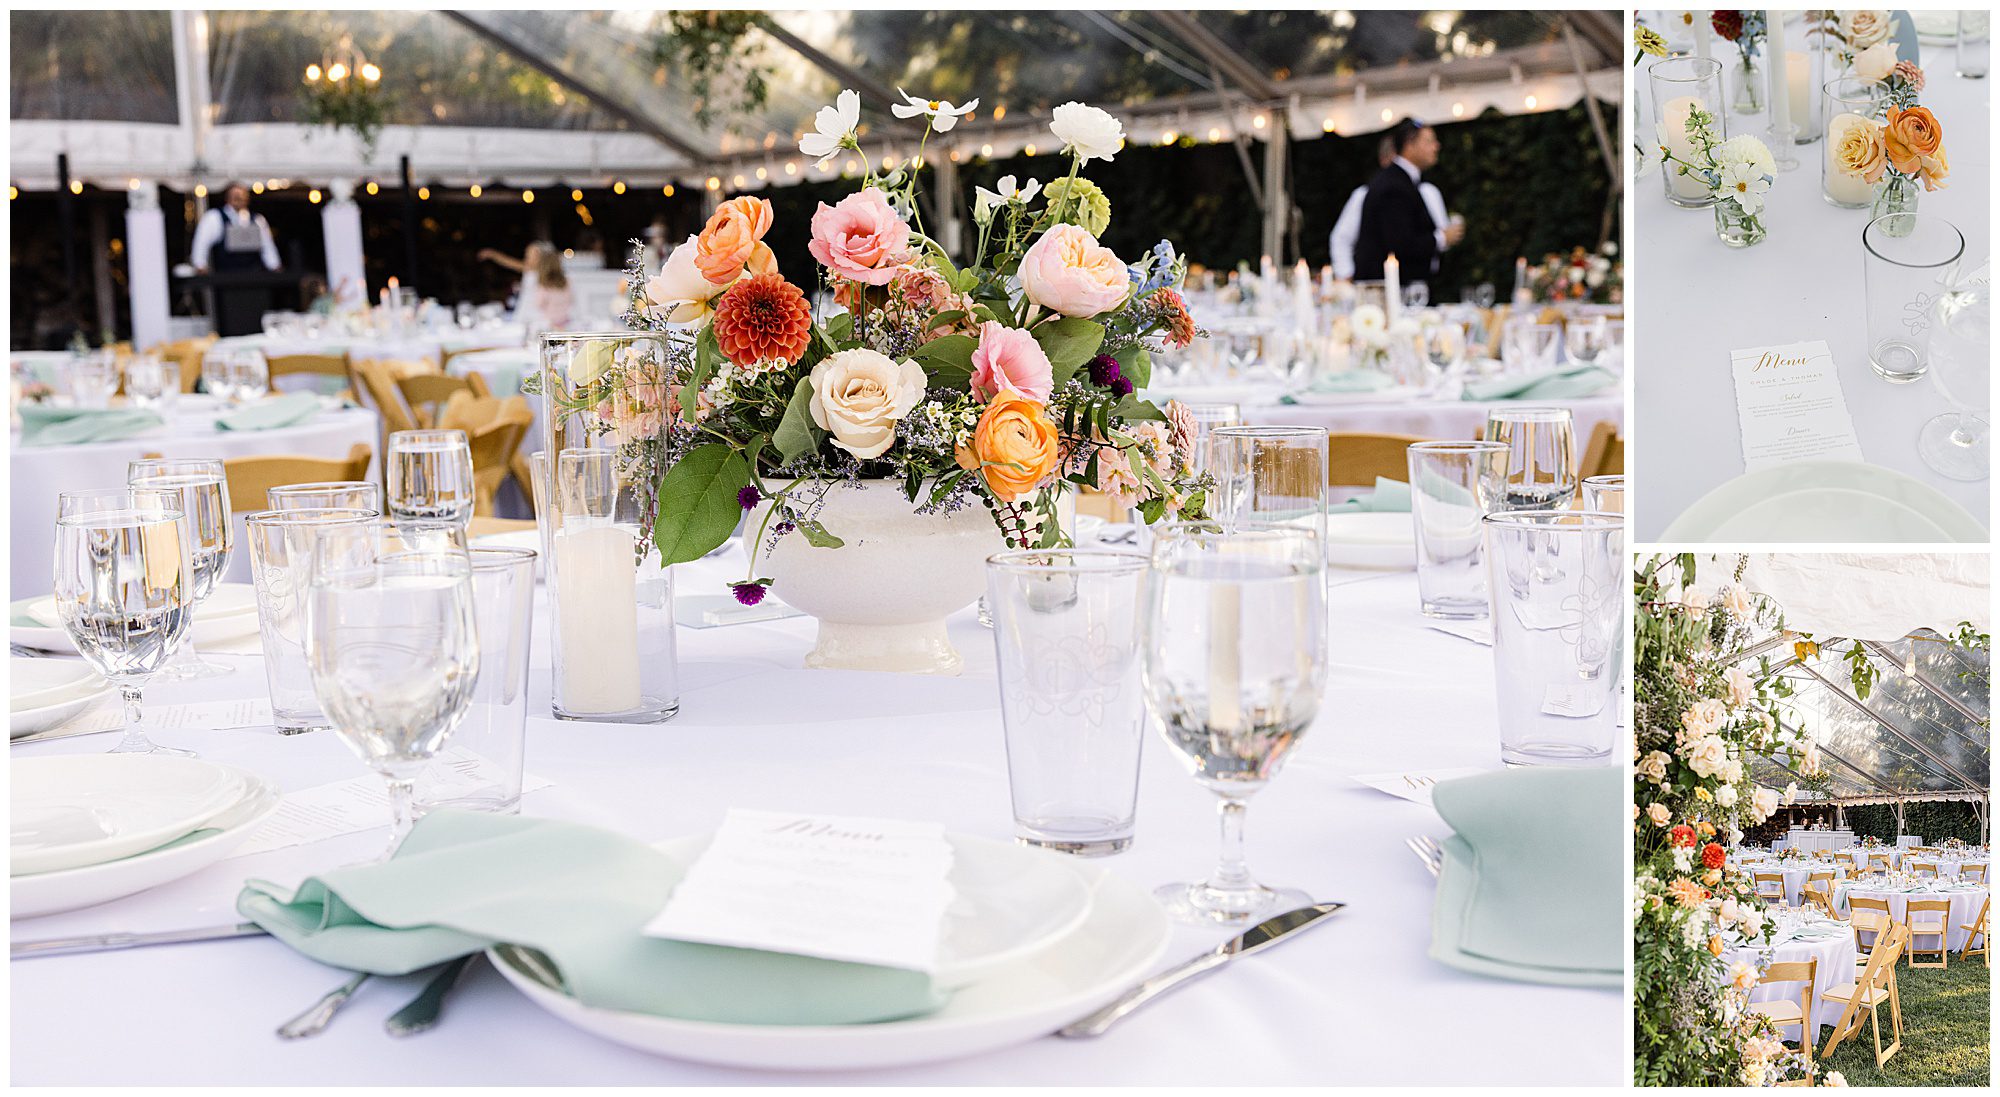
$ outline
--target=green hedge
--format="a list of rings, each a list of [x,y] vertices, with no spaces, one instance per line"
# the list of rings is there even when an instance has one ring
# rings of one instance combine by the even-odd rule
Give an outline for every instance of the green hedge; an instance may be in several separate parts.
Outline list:
[[[1980,841],[1979,821],[1972,805],[1966,802],[1915,802],[1905,806],[1905,833],[1922,836],[1926,844],[1934,844],[1946,838],[1956,837],[1974,845]],[[1858,837],[1873,835],[1892,845],[1897,835],[1895,811],[1890,804],[1846,807],[1844,811],[1844,819]]]

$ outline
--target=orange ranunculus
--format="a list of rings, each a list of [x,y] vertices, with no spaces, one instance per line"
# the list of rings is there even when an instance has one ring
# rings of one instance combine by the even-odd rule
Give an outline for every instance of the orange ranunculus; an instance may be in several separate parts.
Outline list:
[[[775,255],[762,239],[772,225],[773,215],[771,203],[760,197],[744,196],[723,203],[698,236],[695,264],[705,278],[713,284],[725,285],[735,281],[746,269],[754,275],[776,272]]]
[[[1918,106],[1905,110],[1890,108],[1882,134],[1885,154],[1891,166],[1903,174],[1922,178],[1927,191],[1937,189],[1950,172],[1942,143],[1941,126],[1928,108]]]
[[[961,468],[980,469],[993,496],[1008,504],[1032,491],[1058,467],[1060,453],[1059,431],[1041,403],[1012,389],[1002,389],[989,401],[968,446],[961,446],[956,456]]]

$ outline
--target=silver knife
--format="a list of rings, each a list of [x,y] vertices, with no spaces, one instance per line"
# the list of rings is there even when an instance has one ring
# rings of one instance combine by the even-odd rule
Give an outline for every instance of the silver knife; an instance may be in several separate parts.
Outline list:
[[[267,931],[252,922],[235,925],[145,933],[116,933],[11,943],[10,959],[87,953],[159,945],[196,942],[265,935]]]
[[[1316,924],[1344,907],[1345,903],[1329,902],[1300,908],[1274,916],[1207,952],[1203,953],[1140,984],[1106,1006],[1057,1031],[1056,1035],[1070,1038],[1093,1037],[1101,1034],[1119,1020],[1161,995],[1197,977],[1212,972],[1238,957],[1250,954],[1275,944],[1292,934]]]

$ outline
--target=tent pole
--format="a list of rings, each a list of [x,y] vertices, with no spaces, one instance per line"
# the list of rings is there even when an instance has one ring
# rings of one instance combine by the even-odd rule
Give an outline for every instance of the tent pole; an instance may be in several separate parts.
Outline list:
[[[63,263],[67,301],[72,319],[78,330],[82,329],[81,318],[75,313],[79,298],[75,241],[75,206],[72,194],[68,154],[64,152],[57,155],[57,181],[56,198],[59,235]]]
[[[417,275],[418,255],[417,241],[418,221],[416,192],[413,182],[409,154],[403,154],[400,158],[400,172],[405,253],[403,269],[403,283],[414,288],[419,284]]]
[[[1291,202],[1287,163],[1289,148],[1289,110],[1281,105],[1271,108],[1265,147],[1264,168],[1264,214],[1262,254],[1271,257],[1275,264],[1282,267],[1288,258],[1285,247]]]

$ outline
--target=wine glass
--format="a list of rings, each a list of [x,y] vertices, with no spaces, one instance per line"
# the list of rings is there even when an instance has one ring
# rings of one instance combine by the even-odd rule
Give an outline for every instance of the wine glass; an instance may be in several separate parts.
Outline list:
[[[1492,308],[1496,299],[1496,288],[1492,282],[1482,282],[1475,287],[1471,299],[1471,303],[1481,310],[1487,310]]]
[[[234,531],[224,465],[220,460],[199,458],[152,458],[131,461],[128,465],[128,487],[165,491],[178,495],[178,508],[185,514],[189,530],[194,582],[188,609],[192,616],[211,594],[227,569],[234,542]],[[164,671],[167,678],[186,679],[214,677],[230,674],[230,668],[201,659],[191,631]]]
[[[70,392],[78,408],[101,409],[108,408],[112,397],[116,391],[120,376],[120,366],[113,352],[109,350],[97,350],[73,359]]]
[[[1929,373],[1939,392],[1953,408],[1927,421],[1919,435],[1919,454],[1930,468],[1951,479],[1966,481],[1985,480],[1990,474],[1990,429],[1984,414],[1990,403],[1990,286],[1974,285],[1941,294],[1933,307]]]
[[[157,409],[170,413],[180,390],[179,367],[177,363],[163,361],[159,356],[152,354],[137,354],[130,359],[125,368],[126,392],[132,406],[144,409]]]
[[[464,430],[431,430],[396,431],[389,435],[387,461],[387,514],[396,518],[464,524],[472,517],[475,499],[472,459]]]
[[[1191,472],[1197,475],[1209,469],[1212,434],[1217,428],[1240,425],[1243,421],[1240,405],[1228,402],[1199,402],[1182,404],[1193,426],[1189,442],[1190,457],[1189,462]]]
[[[306,600],[305,649],[314,693],[342,742],[386,781],[395,821],[387,857],[402,842],[413,822],[414,782],[425,765],[435,757],[470,704],[480,660],[469,556],[462,546],[426,536],[412,536],[394,521],[374,521],[324,526],[316,531]]]
[[[195,582],[190,526],[175,492],[112,489],[60,493],[54,552],[54,593],[59,621],[79,653],[94,670],[117,687],[124,701],[125,733],[113,753],[156,753],[189,756],[194,752],[158,746],[144,733],[143,687],[161,672],[189,629]]]
[[[1154,893],[1174,918],[1196,924],[1249,924],[1269,911],[1311,904],[1309,895],[1259,885],[1246,867],[1243,842],[1247,798],[1275,777],[1317,712],[1325,680],[1325,593],[1321,537],[1312,529],[1254,524],[1226,530],[1212,523],[1170,523],[1156,531],[1148,587],[1142,674],[1148,701],[1170,749],[1185,763],[1197,781],[1220,797],[1221,850],[1217,866],[1206,881],[1165,885]]]
[[[1426,357],[1433,371],[1434,377],[1441,380],[1449,377],[1464,361],[1467,349],[1464,329],[1458,322],[1451,320],[1441,320],[1426,327],[1424,334],[1424,348]]]
[[[1502,359],[1508,371],[1516,373],[1550,368],[1554,365],[1556,353],[1561,341],[1561,326],[1536,323],[1530,318],[1517,318],[1507,322],[1502,335]]]
[[[268,364],[263,354],[255,349],[242,349],[231,353],[228,360],[229,376],[234,402],[241,404],[261,399],[269,393],[270,387]]]
[[[201,368],[202,385],[205,392],[213,396],[219,405],[228,405],[236,402],[235,380],[232,371],[231,352],[223,349],[212,349],[203,356]]]
[[[1601,315],[1571,317],[1564,329],[1564,346],[1569,360],[1576,365],[1591,366],[1604,354],[1608,341],[1608,319]]]
[[[1427,282],[1418,280],[1407,283],[1402,287],[1402,302],[1405,308],[1411,310],[1417,310],[1426,307],[1429,302],[1429,288]]]
[[[1510,446],[1506,482],[1495,511],[1551,510],[1567,508],[1578,489],[1574,445],[1573,418],[1570,409],[1555,407],[1518,407],[1496,406],[1489,411],[1484,438]]]

